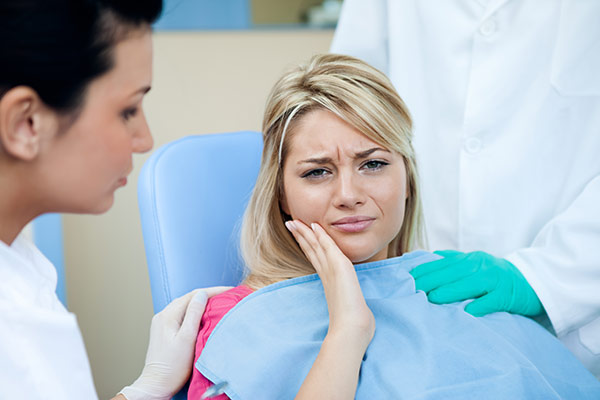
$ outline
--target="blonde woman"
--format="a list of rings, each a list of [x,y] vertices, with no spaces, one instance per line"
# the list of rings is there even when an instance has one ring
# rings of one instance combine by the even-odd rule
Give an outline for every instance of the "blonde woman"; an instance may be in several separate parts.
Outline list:
[[[441,306],[429,304],[423,292],[416,292],[410,268],[441,257],[428,252],[410,252],[421,246],[422,228],[416,162],[411,141],[411,118],[404,104],[384,74],[357,59],[336,55],[322,55],[284,75],[275,85],[268,100],[263,122],[264,148],[259,176],[242,225],[241,249],[248,272],[242,285],[209,300],[196,346],[196,361],[188,398],[197,400],[213,383],[225,388],[223,398],[245,399],[266,398],[332,398],[467,397],[490,393],[500,398],[518,398],[532,393],[537,396],[600,393],[600,384],[545,330],[526,318],[504,314],[477,319],[465,313],[461,305]]]

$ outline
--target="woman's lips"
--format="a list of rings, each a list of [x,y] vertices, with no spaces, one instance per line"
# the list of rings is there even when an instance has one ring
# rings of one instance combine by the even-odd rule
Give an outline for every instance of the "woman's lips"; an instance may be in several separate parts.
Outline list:
[[[348,233],[355,233],[360,232],[368,228],[374,222],[375,218],[369,217],[359,216],[357,217],[349,217],[343,218],[331,224],[334,227],[338,230]]]

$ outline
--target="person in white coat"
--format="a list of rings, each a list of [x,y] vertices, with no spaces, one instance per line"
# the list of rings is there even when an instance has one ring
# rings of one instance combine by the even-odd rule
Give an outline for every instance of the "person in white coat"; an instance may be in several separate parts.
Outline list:
[[[413,270],[417,288],[426,291],[431,302],[442,303],[475,299],[465,310],[475,315],[506,311],[539,318],[596,376],[600,378],[600,23],[600,2],[579,0],[461,0],[445,2],[415,0],[346,0],[330,51],[359,57],[387,73],[412,112],[414,119],[415,144],[421,173],[426,224],[430,248],[460,250],[441,252],[447,259]]]
[[[0,194],[0,399],[97,399],[84,346],[75,316],[64,308],[55,294],[57,277],[54,267],[20,232],[29,221],[46,212],[102,213],[112,206],[115,189],[124,185],[132,167],[132,153],[147,152],[152,146],[152,140],[140,105],[151,84],[152,49],[150,24],[160,13],[163,1],[87,0],[3,0],[0,4]],[[185,382],[191,371],[195,341],[207,297],[219,290],[193,292],[176,300],[153,318],[145,367],[137,380],[118,394],[117,399],[169,399]]]

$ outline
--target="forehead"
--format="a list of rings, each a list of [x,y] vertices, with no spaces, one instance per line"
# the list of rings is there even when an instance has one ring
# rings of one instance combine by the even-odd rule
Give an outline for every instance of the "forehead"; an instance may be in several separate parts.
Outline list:
[[[291,136],[289,145],[288,158],[301,158],[307,156],[333,156],[338,153],[353,155],[357,152],[366,150],[375,147],[382,147],[330,111],[320,109],[309,112],[298,121]]]
[[[137,30],[130,33],[127,38],[117,43],[113,50],[113,58],[114,64],[112,69],[94,81],[90,86],[90,91],[94,91],[97,97],[121,99],[124,96],[128,96],[133,94],[141,88],[146,86],[150,86],[152,78],[152,42],[150,30]]]

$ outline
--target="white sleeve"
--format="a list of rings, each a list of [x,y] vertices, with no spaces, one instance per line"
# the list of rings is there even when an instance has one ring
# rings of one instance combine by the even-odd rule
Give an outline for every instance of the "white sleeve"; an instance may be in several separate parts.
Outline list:
[[[335,32],[330,51],[334,53],[349,55],[363,60],[387,74],[388,70],[388,29],[387,0],[345,0],[337,27]]]
[[[595,176],[565,211],[557,215],[544,226],[538,234],[530,247],[517,250],[505,258],[511,262],[521,271],[538,296],[544,307],[558,337],[589,324],[600,316],[600,176]]]

